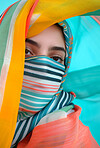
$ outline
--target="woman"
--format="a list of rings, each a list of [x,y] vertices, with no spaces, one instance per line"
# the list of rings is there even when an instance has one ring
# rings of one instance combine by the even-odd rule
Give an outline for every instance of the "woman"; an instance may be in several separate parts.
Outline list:
[[[68,93],[63,91],[62,83],[64,82],[70,62],[72,46],[72,37],[70,29],[66,22],[61,22],[60,25],[62,25],[64,29],[65,37],[63,34],[61,28],[56,25],[51,26],[35,37],[32,29],[32,33],[30,30],[32,23],[31,23],[27,34],[27,28],[26,31],[26,56],[24,72],[23,87],[22,87],[20,103],[19,108],[19,112],[17,125],[14,138],[12,143],[12,147],[18,144],[18,147],[47,147],[67,147],[89,147],[90,145],[94,147],[98,147],[98,146],[89,131],[79,120],[79,116],[80,108],[76,106],[75,108],[71,102],[73,99],[73,93]],[[44,134],[48,133],[43,129],[49,130],[47,129],[53,129],[49,131],[51,137],[45,134],[43,137],[43,132]],[[85,131],[84,132],[84,137],[79,138],[81,135],[81,130]],[[32,107],[31,97],[35,99],[33,106]],[[86,142],[86,135],[90,135],[89,139]],[[21,54],[20,50],[17,49],[17,54]],[[31,22],[34,22],[34,17],[31,17]],[[75,132],[77,128],[77,135],[75,138]],[[22,60],[24,53],[19,60]],[[15,42],[13,49],[17,45]],[[42,133],[43,138],[42,140],[41,136],[41,131]],[[42,75],[44,74],[49,74],[46,76]],[[42,100],[38,99],[42,96]],[[59,110],[58,112],[54,112],[55,110]],[[15,77],[18,75],[16,74],[13,76]],[[19,142],[23,139],[23,140],[20,144]],[[37,140],[40,135],[39,141]],[[31,33],[31,39],[29,36]],[[49,96],[47,92],[50,92]],[[66,127],[70,127],[67,130]],[[73,138],[73,144],[71,143]],[[18,85],[16,88],[19,89]],[[54,78],[50,76],[55,76]],[[50,133],[52,131],[55,133]],[[16,67],[17,69],[20,67]],[[17,79],[18,81],[21,79]],[[66,117],[67,115],[68,113],[68,117]],[[33,133],[31,132],[33,129]],[[62,107],[67,106],[64,108]],[[27,133],[28,135],[26,138]],[[14,52],[11,53],[14,54]],[[47,69],[47,71],[44,70]],[[31,72],[34,71],[34,73]],[[41,82],[38,81],[41,80]],[[15,26],[16,28],[16,23]],[[19,36],[19,31],[18,34]],[[20,39],[19,42],[20,44]],[[66,40],[66,45],[65,43]],[[68,54],[68,59],[67,57]],[[33,67],[34,64],[34,69]],[[46,86],[47,83],[47,88]],[[53,86],[53,91],[52,89]]]
[[[71,31],[66,21],[62,21],[64,22],[58,23],[63,26],[63,28],[57,24],[51,26],[43,31],[39,34],[30,38],[26,38],[26,47],[25,54],[26,58],[24,72],[23,85],[21,94],[21,98],[19,108],[18,120],[14,138],[12,143],[12,147],[17,144],[19,145],[16,147],[74,147],[98,147],[89,130],[87,126],[86,128],[79,120],[80,108],[77,106],[75,106],[71,103],[74,98],[71,93],[64,92],[62,86],[63,81],[69,66],[71,54],[72,54],[71,49],[72,41],[69,41],[69,39],[72,39]],[[78,133],[76,138],[75,133]],[[72,142],[72,138],[73,140],[73,145]],[[65,73],[64,75],[64,71],[66,71]],[[86,137],[89,136],[89,138]],[[63,32],[64,29],[64,34]]]

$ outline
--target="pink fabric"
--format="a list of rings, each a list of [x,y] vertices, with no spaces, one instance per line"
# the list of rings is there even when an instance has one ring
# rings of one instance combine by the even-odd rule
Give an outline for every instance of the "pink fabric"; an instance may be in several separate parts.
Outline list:
[[[25,38],[26,38],[28,30],[30,24],[30,20],[32,16],[34,10],[39,1],[40,0],[35,0],[35,1],[31,9],[30,10],[29,14],[27,18],[26,25],[25,34]]]
[[[75,105],[75,112],[74,112],[70,114],[65,118],[61,119],[45,124],[37,126],[35,128],[26,138],[19,143],[17,147],[20,148],[56,148],[100,148],[96,141],[95,140],[92,136],[88,127],[84,126],[80,120],[79,121],[79,116],[81,112],[81,108],[80,107]]]

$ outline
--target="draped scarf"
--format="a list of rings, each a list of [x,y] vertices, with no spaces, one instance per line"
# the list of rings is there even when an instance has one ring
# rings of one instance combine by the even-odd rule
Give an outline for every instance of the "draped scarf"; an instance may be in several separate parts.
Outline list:
[[[44,2],[40,1],[41,2],[30,0],[27,1],[25,0],[22,1],[19,1],[5,10],[0,19],[0,34],[2,34],[2,36],[0,36],[0,48],[1,46],[0,55],[0,109],[1,107],[0,116],[0,126],[1,132],[0,132],[2,138],[0,144],[0,146],[5,147],[10,147],[12,140],[14,135],[17,118],[20,99],[20,95],[22,86],[23,76],[24,67],[25,51],[25,38],[27,34],[27,38],[28,37],[32,35],[36,35],[37,34],[46,28],[55,23],[57,23],[67,18],[82,14],[99,9],[99,6],[100,2],[98,1],[92,1],[88,2],[88,10],[87,7],[87,2],[86,4],[84,0],[84,4],[83,6],[83,2],[74,3],[70,3],[71,7],[69,7],[69,5],[67,1],[63,2],[61,1],[57,2],[53,2],[54,6],[55,7],[52,7],[52,3],[45,1],[46,5],[46,9],[44,6],[43,8]],[[33,25],[29,28],[33,30],[32,33],[28,34],[29,23],[33,12],[34,10],[33,21]],[[57,96],[59,96],[64,93],[66,97],[66,93],[62,90],[61,89],[61,94]],[[74,13],[73,12],[73,8],[75,8]],[[69,96],[72,94],[73,97],[73,93],[70,93]],[[80,8],[80,10],[78,6],[82,6]],[[64,105],[67,105],[65,101]],[[6,144],[5,141],[5,136],[6,138]],[[61,9],[59,10],[59,5]],[[73,99],[70,96],[71,100]],[[49,7],[50,9],[47,8]],[[68,11],[65,10],[67,9]],[[21,36],[20,34],[21,31]]]

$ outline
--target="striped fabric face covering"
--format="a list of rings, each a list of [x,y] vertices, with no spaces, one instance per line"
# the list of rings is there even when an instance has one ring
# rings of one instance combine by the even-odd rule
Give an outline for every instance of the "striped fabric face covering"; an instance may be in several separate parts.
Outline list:
[[[24,74],[22,89],[20,102],[19,109],[20,110],[19,113],[18,119],[21,120],[21,119],[25,119],[26,117],[31,115],[30,113],[34,114],[38,112],[46,106],[57,92],[60,87],[61,81],[65,71],[65,66],[62,64],[48,57],[44,56],[33,56],[35,57],[27,58],[25,59]],[[22,117],[21,111],[24,112],[25,112]],[[27,113],[28,111],[29,113],[29,114]]]
[[[28,133],[30,133],[35,127],[44,116],[48,114],[53,112],[54,111],[58,110],[66,106],[70,107],[69,108],[69,109],[73,109],[74,108],[74,104],[72,103],[71,103],[74,98],[75,97],[71,94],[63,91],[61,91],[60,95],[58,97],[54,96],[48,104],[41,110],[32,116],[31,117],[27,117],[25,120],[21,120],[17,122],[16,127],[15,133],[12,143],[11,148],[15,147],[18,143],[26,137]]]

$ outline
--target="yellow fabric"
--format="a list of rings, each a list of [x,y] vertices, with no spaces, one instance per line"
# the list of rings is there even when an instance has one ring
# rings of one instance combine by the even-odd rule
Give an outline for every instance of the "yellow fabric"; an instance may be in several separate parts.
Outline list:
[[[52,0],[39,0],[39,2],[34,12],[32,17],[34,18],[40,16],[31,27],[28,32],[27,36],[28,38],[33,36],[39,33],[48,27],[57,22],[59,22],[65,19],[76,16],[80,15],[100,9],[100,0]]]
[[[20,98],[20,94],[22,86],[23,74],[24,68],[25,46],[25,29],[27,16],[32,5],[33,5],[34,1],[32,0],[31,0],[27,2],[22,10],[16,20],[14,32],[13,44],[13,48],[11,61],[7,78],[3,102],[0,114],[0,148],[9,148],[11,145],[12,140],[14,135],[17,119],[18,110]],[[21,31],[21,36],[20,34]]]
[[[31,8],[34,3],[35,0],[28,0],[20,12],[16,20],[14,31],[13,44],[12,56],[11,60],[8,74],[6,82],[5,90],[4,95],[2,107],[0,113],[0,147],[4,148],[8,148],[12,145],[11,144],[14,134],[16,125],[18,109],[19,105],[21,89],[22,85],[24,67],[25,47],[25,30],[27,17]],[[29,30],[27,37],[30,37],[37,34],[49,26],[55,23],[63,20],[67,18],[82,14],[99,9],[100,5],[100,1],[98,0],[83,0],[85,1],[79,0],[52,0],[54,1],[48,0],[40,0],[35,10],[33,16],[35,20],[38,16],[39,17]]]

